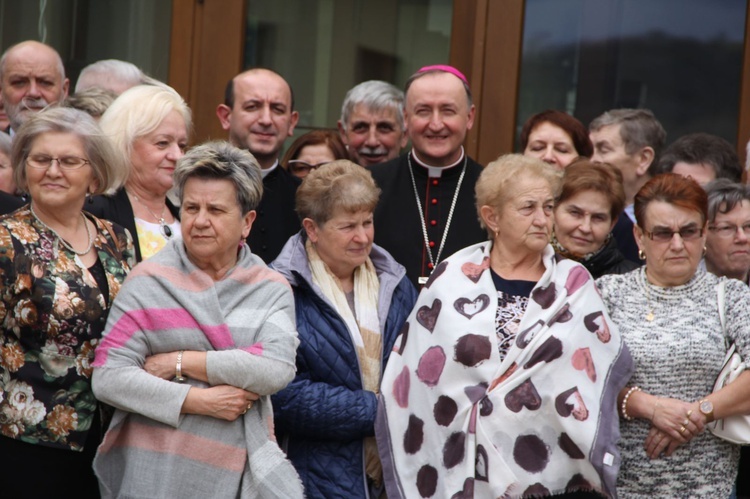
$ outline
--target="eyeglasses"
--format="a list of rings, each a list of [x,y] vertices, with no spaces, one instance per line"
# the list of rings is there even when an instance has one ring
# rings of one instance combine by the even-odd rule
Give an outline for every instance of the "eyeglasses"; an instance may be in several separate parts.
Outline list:
[[[715,226],[710,226],[709,229],[717,235],[722,238],[731,238],[735,236],[740,229],[749,239],[750,237],[750,222],[748,222],[740,226],[732,224],[723,224]]]
[[[680,238],[684,241],[690,241],[698,239],[703,236],[703,229],[695,226],[688,226],[680,228],[679,230],[674,230],[662,228],[657,229],[651,232],[645,231],[646,235],[653,241],[663,243],[671,241],[675,234],[679,234]]]
[[[311,171],[329,163],[330,162],[324,162],[317,164],[310,164],[301,160],[290,160],[286,163],[290,171],[295,174],[307,174]]]
[[[33,168],[40,169],[47,169],[51,167],[53,161],[57,161],[60,169],[67,170],[72,170],[80,168],[89,162],[89,160],[75,156],[69,156],[53,157],[46,155],[36,154],[27,157],[26,162],[27,165]]]

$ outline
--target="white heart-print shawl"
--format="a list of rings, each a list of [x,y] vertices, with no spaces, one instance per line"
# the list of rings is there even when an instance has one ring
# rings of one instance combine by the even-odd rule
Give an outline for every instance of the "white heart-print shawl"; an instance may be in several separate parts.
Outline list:
[[[504,361],[499,360],[495,322],[498,299],[489,268],[490,242],[463,249],[439,265],[422,292],[394,348],[383,377],[376,430],[389,498],[445,497],[449,498],[541,496],[569,491],[593,490],[614,498],[616,474],[619,468],[617,395],[632,374],[632,360],[586,268],[570,260],[558,261],[550,245],[544,250],[545,273],[534,288],[516,338]]]

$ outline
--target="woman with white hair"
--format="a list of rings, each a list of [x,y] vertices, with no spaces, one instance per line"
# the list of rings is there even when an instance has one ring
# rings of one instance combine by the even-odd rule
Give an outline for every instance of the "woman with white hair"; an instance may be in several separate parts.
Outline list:
[[[114,221],[130,231],[134,241],[137,261],[141,261],[153,255],[166,245],[169,240],[180,233],[178,209],[167,199],[167,192],[173,187],[173,174],[177,160],[184,155],[192,125],[191,112],[187,105],[177,92],[165,85],[142,85],[131,88],[119,96],[99,120],[102,130],[111,140],[122,157],[129,159],[130,169],[124,186],[111,195],[92,199],[87,209],[97,216]]]

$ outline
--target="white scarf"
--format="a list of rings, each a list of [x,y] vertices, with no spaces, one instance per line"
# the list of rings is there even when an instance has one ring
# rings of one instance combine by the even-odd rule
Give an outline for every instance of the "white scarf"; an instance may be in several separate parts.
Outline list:
[[[557,261],[550,245],[544,251],[545,272],[533,290],[517,336],[506,357],[500,362],[495,327],[498,298],[489,269],[490,242],[467,247],[438,265],[423,291],[395,347],[383,376],[381,400],[376,428],[388,495],[392,497],[491,497],[552,494],[578,490],[594,490],[614,497],[615,478],[619,468],[617,394],[630,377],[633,362],[586,269],[572,260]]]

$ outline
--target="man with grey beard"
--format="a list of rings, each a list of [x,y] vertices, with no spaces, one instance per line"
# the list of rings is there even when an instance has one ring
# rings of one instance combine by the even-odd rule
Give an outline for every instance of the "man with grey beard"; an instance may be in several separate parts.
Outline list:
[[[0,94],[10,121],[10,131],[11,135],[32,115],[51,105],[56,105],[68,96],[69,81],[66,77],[62,60],[56,50],[45,44],[35,41],[25,41],[8,48],[0,59]]]
[[[338,123],[339,132],[352,160],[362,166],[369,166],[397,158],[408,140],[404,128],[404,92],[387,82],[375,80],[370,80],[359,84],[348,91],[343,102],[341,117]]]

